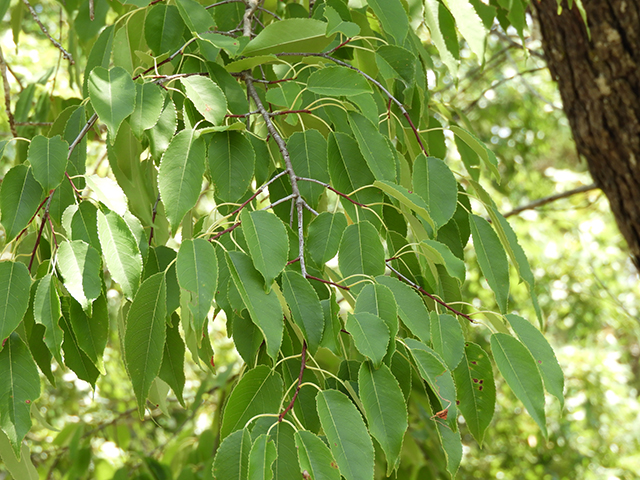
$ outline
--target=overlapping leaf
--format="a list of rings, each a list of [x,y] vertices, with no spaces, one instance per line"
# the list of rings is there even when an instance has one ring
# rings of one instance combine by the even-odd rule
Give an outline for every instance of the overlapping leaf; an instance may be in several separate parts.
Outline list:
[[[17,165],[8,171],[4,177],[0,191],[0,208],[2,224],[4,228],[7,242],[12,240],[26,227],[37,210],[41,200],[43,190],[40,185],[36,180],[30,168],[25,165]]]

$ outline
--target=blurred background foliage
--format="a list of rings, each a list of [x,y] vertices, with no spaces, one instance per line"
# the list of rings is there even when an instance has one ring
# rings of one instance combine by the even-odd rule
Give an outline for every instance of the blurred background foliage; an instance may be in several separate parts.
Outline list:
[[[565,408],[562,412],[556,399],[546,398],[550,437],[548,443],[498,375],[499,396],[494,419],[481,449],[462,426],[464,457],[458,479],[637,479],[640,462],[640,408],[639,325],[637,276],[604,196],[594,189],[509,218],[534,269],[540,303],[545,319],[545,334],[555,350],[566,377]],[[136,414],[133,392],[119,356],[116,319],[121,299],[117,290],[110,290],[112,337],[105,359],[108,376],[100,377],[95,391],[69,371],[53,370],[57,386],[43,385],[43,394],[33,407],[37,420],[27,438],[41,479],[210,479],[220,406],[229,393],[228,379],[241,367],[232,344],[225,335],[223,319],[212,319],[210,328],[218,375],[214,376],[186,361],[185,409],[174,399],[163,400],[162,384],[158,384],[158,408],[141,423]],[[428,75],[434,117],[457,122],[469,127],[499,156],[502,184],[484,182],[503,213],[534,200],[592,183],[585,164],[577,156],[558,93],[545,66],[534,21],[530,17],[524,49],[515,31],[504,31],[496,24],[489,36],[486,63],[480,68],[465,44],[460,44],[461,69],[458,80],[450,76],[434,54],[434,70]],[[21,121],[52,122],[60,111],[81,97],[78,71],[60,59],[59,53],[44,37],[21,1],[13,1],[0,24],[0,44],[9,67],[14,111],[23,111]],[[69,22],[85,22],[87,0],[70,16],[58,2],[46,0],[34,7],[54,39],[62,38],[82,66],[101,26],[108,24],[119,4],[99,0],[100,13],[81,38],[69,38]],[[406,440],[400,478],[447,478],[442,453],[430,422],[420,422],[427,427]],[[477,306],[491,303],[491,294],[476,269],[470,270],[463,295]],[[105,146],[96,140],[89,145],[88,171],[106,174]],[[511,305],[525,318],[535,317],[524,286],[513,286]],[[0,176],[9,169],[23,144],[12,142],[6,146],[0,167]],[[447,160],[454,166],[461,161],[452,139],[447,137]],[[5,109],[0,116],[0,141],[10,138]],[[486,329],[478,328],[476,341],[487,349]],[[427,414],[427,410],[410,412],[416,423]],[[428,42],[428,35],[416,17],[414,26]],[[419,12],[420,1],[408,1],[412,11]],[[8,477],[0,463],[0,480]],[[21,126],[41,129],[46,134],[48,126]],[[36,82],[30,93],[27,86]]]

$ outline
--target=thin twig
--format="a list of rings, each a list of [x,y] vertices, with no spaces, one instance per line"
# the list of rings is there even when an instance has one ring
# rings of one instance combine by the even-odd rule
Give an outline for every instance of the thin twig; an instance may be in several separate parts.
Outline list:
[[[54,46],[58,48],[62,53],[63,56],[73,65],[75,62],[71,54],[57,41],[48,33],[47,29],[40,20],[35,10],[31,5],[28,0],[22,0],[29,10],[32,16],[36,22],[39,26],[41,30]]]
[[[267,182],[263,185],[248,199],[244,202],[235,210],[229,216],[233,216],[240,212],[243,208],[260,194],[266,188],[272,183],[279,178],[288,173],[286,170],[281,172],[273,177]]]
[[[6,63],[3,54],[1,46],[0,48],[0,70],[3,82],[4,95],[5,103],[5,111],[8,118],[10,129],[13,137],[18,137],[18,135],[15,124],[15,120],[13,115],[11,111],[10,96],[10,87],[6,73],[8,67]]]
[[[472,323],[476,322],[468,315],[458,311],[437,297],[431,294],[415,283],[402,274],[397,270],[390,265],[388,260],[386,262],[387,267],[397,275],[411,286],[416,289],[421,293],[425,295],[436,302],[449,310],[453,313],[462,317],[466,319]]]
[[[305,341],[303,341],[302,351],[301,358],[301,366],[297,383],[296,389],[292,399],[290,403],[278,417],[278,421],[281,422],[285,416],[293,407],[296,399],[300,390],[305,367],[306,365],[306,358],[307,346]]]
[[[270,15],[276,19],[277,21],[281,20],[283,19],[273,12],[260,6],[258,6],[257,9],[266,13]]]
[[[20,88],[21,92],[24,88],[24,85],[23,85],[19,75],[16,74],[13,70],[9,64],[6,64],[6,67],[9,72],[14,78],[18,84]]]
[[[306,276],[306,268],[304,260],[304,242],[303,219],[303,209],[306,204],[300,193],[297,181],[297,177],[293,168],[287,147],[285,142],[275,127],[271,119],[271,116],[264,106],[253,84],[252,77],[248,71],[243,71],[243,78],[246,84],[248,93],[253,100],[257,108],[261,113],[269,132],[276,142],[285,162],[286,167],[286,171],[289,175],[292,191],[295,196],[295,204],[297,208],[298,218],[298,228],[299,252],[302,276]]]
[[[551,203],[560,199],[567,198],[576,194],[590,191],[600,188],[594,183],[588,185],[584,185],[571,190],[570,190],[546,197],[534,201],[528,204],[519,207],[510,211],[503,215],[506,218],[520,213],[527,210],[531,210],[544,205]]]
[[[261,209],[262,210],[267,210],[272,208],[280,204],[293,199],[295,198],[295,194],[291,194],[287,196],[282,198],[281,198],[267,206]]]
[[[225,234],[230,232],[232,231],[239,226],[240,226],[241,222],[237,221],[235,224],[210,238],[209,237],[209,241],[213,241]]]
[[[311,178],[301,177],[297,177],[297,180],[302,181],[306,181],[315,183],[319,184],[328,189],[332,191],[338,195],[346,199],[355,205],[362,207],[367,207],[367,205],[362,204],[350,198],[348,195],[338,191],[330,185],[324,182]]]
[[[40,243],[44,227],[47,221],[49,214],[49,209],[52,197],[53,197],[53,191],[50,191],[48,199],[43,214],[41,223],[36,239],[28,267],[29,272],[31,272],[31,268],[38,248]]]
[[[425,155],[428,156],[428,152],[422,141],[418,130],[413,123],[409,114],[402,103],[386,88],[382,84],[366,73],[350,64],[333,57],[326,53],[293,53],[286,52],[276,54],[276,56],[312,56],[324,58],[337,64],[353,70],[357,72],[380,89],[390,100],[394,102],[406,119],[415,135],[416,139]]]
[[[15,122],[16,127],[17,126],[49,126],[53,125],[53,122]]]
[[[205,9],[208,9],[216,7],[222,5],[232,3],[237,3],[245,1],[243,0],[224,0],[205,7]]]

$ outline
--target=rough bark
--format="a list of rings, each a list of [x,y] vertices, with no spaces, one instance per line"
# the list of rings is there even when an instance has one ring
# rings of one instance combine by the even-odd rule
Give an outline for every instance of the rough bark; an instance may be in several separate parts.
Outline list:
[[[543,46],[551,74],[558,84],[565,110],[571,126],[578,152],[587,162],[594,180],[607,196],[619,228],[627,242],[635,265],[640,271],[640,0],[582,0],[587,16],[591,39],[576,5],[570,10],[564,0],[562,14],[558,15],[556,0],[533,0],[532,5],[537,15],[543,39]]]

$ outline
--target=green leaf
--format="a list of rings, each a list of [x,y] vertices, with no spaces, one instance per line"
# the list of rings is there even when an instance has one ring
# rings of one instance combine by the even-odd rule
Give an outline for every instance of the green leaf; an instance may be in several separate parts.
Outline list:
[[[393,293],[388,287],[378,284],[369,284],[364,287],[358,295],[354,310],[355,314],[366,312],[378,316],[383,320],[389,331],[390,341],[387,350],[387,355],[390,355],[395,350],[395,338],[398,332],[399,327],[398,322],[398,308]]]
[[[128,210],[128,202],[127,197],[121,187],[112,178],[106,177],[101,177],[96,174],[85,176],[88,187],[93,191],[100,202],[101,202],[111,210],[122,216],[126,214]]]
[[[448,410],[448,419],[444,422],[453,430],[457,430],[457,425],[456,390],[451,373],[447,368],[444,362],[437,353],[422,343],[412,339],[406,339],[406,344],[409,348],[417,366],[421,376],[427,382],[434,393],[443,410]]]
[[[133,299],[139,286],[143,267],[142,258],[137,242],[123,218],[114,212],[109,212],[105,215],[98,210],[97,219],[98,235],[107,267],[112,277],[121,287],[126,298]]]
[[[220,34],[209,32],[201,32],[197,35],[202,41],[198,43],[202,45],[205,41],[215,48],[224,49],[231,58],[235,58],[243,49],[249,39],[244,37],[231,37]]]
[[[189,308],[193,316],[194,329],[197,333],[202,331],[213,301],[214,295],[217,288],[218,266],[215,251],[211,243],[201,238],[183,240],[176,259],[177,278],[181,288],[191,292],[191,300],[189,304]]]
[[[251,446],[251,435],[247,429],[242,429],[225,438],[219,446],[215,456],[212,468],[213,478],[219,480],[235,479],[240,480],[246,480],[248,472],[249,466]]]
[[[82,201],[77,207],[71,218],[67,231],[70,236],[71,240],[81,240],[93,247],[100,253],[102,253],[102,249],[99,238],[98,229],[96,228],[97,222],[97,208],[91,201]],[[65,210],[65,215],[70,212],[72,207]],[[64,224],[64,215],[63,222]]]
[[[402,321],[407,328],[424,343],[430,342],[430,317],[425,305],[420,296],[409,286],[394,278],[385,276],[378,276],[375,281],[386,286],[391,290],[395,298],[398,308],[398,313]]]
[[[496,390],[493,375],[493,367],[485,351],[478,345],[474,343],[467,343],[462,360],[453,372],[455,382],[458,395],[458,406],[471,433],[478,443],[482,446],[485,432],[493,417],[496,397]]]
[[[457,77],[458,67],[458,63],[448,48],[440,26],[439,17],[439,4],[438,0],[424,0],[424,10],[423,14],[425,23],[429,30],[433,44],[435,45],[439,53],[443,63],[447,66],[453,77]]]
[[[184,365],[185,347],[178,328],[179,318],[175,312],[172,318],[173,325],[167,325],[166,338],[161,367],[158,376],[170,386],[181,405],[186,409],[183,397],[183,391],[185,383]]]
[[[0,426],[9,439],[16,455],[20,456],[20,444],[31,427],[30,404],[40,396],[40,380],[37,367],[27,347],[22,341],[18,335],[14,333],[4,340],[4,347],[0,353],[0,398]]]
[[[360,396],[371,435],[377,440],[385,454],[387,461],[387,475],[388,477],[398,464],[405,432],[408,427],[408,420],[407,409],[403,395],[397,380],[387,365],[383,364],[376,370],[372,369],[368,362],[363,362],[359,371],[358,383]]]
[[[247,57],[227,64],[224,68],[230,73],[238,73],[243,71],[252,69],[257,66],[261,65],[276,64],[282,64],[286,63],[285,60],[279,58],[272,54],[267,55],[263,55]]]
[[[374,12],[380,22],[385,33],[393,38],[395,44],[402,45],[409,31],[409,22],[408,17],[400,0],[368,0],[368,4]]]
[[[218,198],[224,202],[237,202],[242,198],[250,185],[253,177],[256,158],[251,142],[241,132],[227,131],[213,134],[209,145],[208,156],[209,172]]]
[[[458,29],[467,42],[471,50],[477,55],[479,64],[484,63],[484,57],[486,34],[485,28],[480,18],[473,7],[468,0],[444,0],[448,8],[456,21],[456,25]]]
[[[452,218],[457,206],[457,183],[451,171],[443,161],[434,157],[426,157],[421,153],[414,162],[414,167],[412,181],[414,190],[426,203],[431,217],[438,228],[444,225]]]
[[[58,323],[61,315],[61,305],[56,286],[57,278],[50,274],[43,277],[38,284],[33,304],[34,316],[35,321],[45,326],[46,330],[43,338],[47,347],[62,367],[62,358],[60,353],[63,340],[63,332]],[[1,280],[0,284],[5,284]],[[0,264],[1,269],[3,264]]]
[[[360,27],[355,23],[343,20],[338,12],[333,8],[325,3],[325,6],[323,14],[327,21],[327,26],[326,35],[329,36],[335,33],[341,33],[348,37],[352,37],[358,35],[360,32]]]
[[[317,394],[317,409],[322,426],[329,442],[330,448],[340,470],[341,475],[347,480],[371,480],[374,475],[374,451],[371,439],[360,413],[348,397],[344,394],[336,390],[325,390]]]
[[[436,227],[434,221],[431,217],[428,206],[418,194],[409,191],[405,188],[392,182],[376,180],[373,185],[381,190],[391,197],[396,199],[403,205],[412,210],[416,213],[430,225],[434,228]]]
[[[563,409],[564,403],[564,397],[563,393],[564,385],[564,376],[553,350],[542,333],[529,322],[520,316],[507,313],[506,317],[519,339],[528,349],[536,361],[547,391],[557,398]]]
[[[185,129],[178,133],[172,140],[162,158],[158,174],[158,182],[161,198],[174,235],[184,216],[196,204],[200,194],[205,165],[206,146],[202,137],[194,138],[195,134],[193,130]]]
[[[403,82],[407,88],[411,87],[415,82],[415,77],[417,57],[408,50],[398,46],[392,45],[383,45],[376,50],[376,62],[381,74],[386,80],[397,79]]]
[[[176,5],[183,20],[191,32],[196,33],[205,32],[209,30],[214,30],[215,26],[215,22],[212,16],[208,12],[203,5],[194,0],[177,0]]]
[[[225,117],[227,109],[227,104],[226,99],[220,87],[207,77],[198,75],[194,75],[187,77],[182,77],[180,80],[185,89],[186,95],[193,103],[196,108],[203,116],[206,120],[214,125],[220,125],[223,121]]]
[[[307,18],[291,18],[269,24],[253,39],[246,46],[241,54],[251,57],[273,53],[296,52],[314,53],[323,51],[332,41],[335,35],[325,36],[327,24],[318,20]]]
[[[450,126],[452,132],[474,150],[493,175],[498,182],[500,181],[500,175],[498,169],[498,162],[494,153],[483,143],[479,140],[471,133],[455,125]]]
[[[0,342],[6,338],[17,328],[25,314],[29,305],[31,278],[25,265],[17,262],[0,262]]]
[[[461,326],[456,318],[448,314],[442,314],[438,315],[436,312],[431,312],[431,340],[433,348],[442,358],[445,362],[449,370],[453,371],[459,365],[464,353],[464,338]]]
[[[352,129],[360,150],[376,179],[382,181],[384,180],[392,182],[396,182],[396,170],[395,159],[392,151],[390,145],[382,134],[378,131],[378,127],[364,116],[355,112],[349,112],[349,123]]]
[[[99,66],[91,71],[88,84],[91,103],[101,121],[108,126],[110,143],[112,144],[116,137],[121,123],[134,111],[135,105],[136,89],[129,73],[121,67],[115,67],[109,70]]]
[[[300,472],[294,436],[296,432],[290,423],[278,422],[270,431],[269,437],[274,441],[277,450],[276,459],[272,469],[275,480],[286,480],[299,478]]]
[[[373,361],[375,367],[379,368],[386,353],[390,338],[389,329],[383,320],[379,317],[370,313],[364,312],[354,314],[348,313],[346,324],[346,329],[351,335],[355,345],[359,352]]]
[[[140,287],[127,314],[126,330],[124,336],[124,358],[136,397],[140,417],[144,416],[144,408],[151,385],[160,371],[166,335],[166,291],[163,273],[156,273],[145,280]]]
[[[339,246],[343,233],[347,226],[347,220],[344,214],[339,212],[335,213],[327,212],[323,212],[313,219],[309,225],[306,243],[307,250],[314,262],[318,265],[323,265],[337,254]]]
[[[170,5],[156,4],[148,10],[145,21],[144,28],[146,43],[153,52],[156,57],[164,53],[176,51],[183,44],[183,34],[185,25],[176,6]]]
[[[269,293],[273,281],[284,268],[288,260],[289,241],[286,229],[281,220],[273,213],[266,211],[256,211],[250,212],[244,209],[239,217],[242,224],[242,230],[249,249],[254,266],[261,274],[264,279],[265,289]]]
[[[100,375],[100,371],[96,368],[95,364],[79,346],[78,341],[68,320],[68,310],[63,303],[63,316],[60,323],[64,333],[64,341],[62,347],[64,355],[64,359],[65,365],[71,369],[79,378],[87,382],[94,388],[97,379]]]
[[[463,449],[460,431],[455,431],[438,421],[436,424],[439,437],[445,454],[447,466],[447,470],[450,474],[452,479],[455,479],[463,456]]]
[[[275,290],[265,293],[264,285],[261,275],[253,266],[249,257],[241,252],[233,251],[227,253],[227,264],[235,285],[241,296],[254,324],[261,330],[266,342],[267,352],[271,358],[276,359],[282,342],[283,324],[283,312]]]
[[[546,439],[548,435],[544,407],[545,402],[543,385],[537,363],[525,346],[516,339],[509,335],[501,333],[496,333],[491,336],[491,347],[496,364],[506,382],[539,426]]]
[[[31,141],[28,154],[28,159],[31,164],[34,177],[40,184],[45,192],[49,192],[60,184],[64,178],[64,174],[66,170],[69,144],[59,136],[55,136],[49,139],[41,135],[36,135]]]
[[[17,456],[8,438],[2,430],[0,430],[0,459],[8,472],[13,478],[17,478],[23,480],[39,480],[39,476],[35,466],[32,462],[30,455],[30,449],[26,444],[22,444],[20,448],[20,452]],[[0,15],[2,13],[0,8]]]
[[[371,93],[372,89],[366,79],[356,71],[346,67],[338,66],[333,66],[320,69],[310,75],[307,84],[307,89],[313,93],[320,95],[335,96],[350,96],[357,95],[361,93]]]
[[[383,274],[385,269],[384,256],[384,249],[377,231],[373,225],[367,221],[363,221],[349,226],[344,231],[339,250],[339,268],[344,278],[353,276],[352,283],[361,281],[363,276],[375,276]]]
[[[300,430],[295,433],[295,441],[297,449],[299,462],[301,470],[307,472],[312,480],[340,480],[341,476],[331,452],[325,443],[317,436],[310,431]]]
[[[249,455],[248,480],[270,480],[273,478],[272,465],[276,459],[277,453],[275,443],[265,434],[260,434],[255,440],[253,444]]]
[[[463,283],[465,279],[465,266],[464,261],[454,255],[449,248],[449,247],[444,244],[434,240],[424,240],[420,243],[420,247],[427,258],[435,263],[443,265],[447,271],[448,274]]]
[[[25,165],[16,165],[8,171],[4,177],[0,191],[0,210],[2,214],[2,224],[4,228],[6,237],[6,242],[13,240],[29,223],[31,219],[36,212],[40,203],[43,191],[40,185],[36,180],[30,168]]]
[[[80,303],[83,309],[89,313],[91,312],[91,304],[101,294],[102,284],[100,276],[102,268],[100,254],[92,247],[86,243],[80,240],[70,242],[66,241],[61,243],[58,252],[58,268],[64,280],[64,285],[71,295],[74,298]]]
[[[499,308],[503,312],[507,311],[507,306],[509,294],[509,271],[507,259],[505,252],[496,233],[488,222],[479,216],[471,215],[470,220],[470,224],[474,247],[482,272],[486,278],[490,288],[494,291]]]
[[[287,141],[287,147],[289,152],[292,165],[296,174],[301,177],[312,178],[327,183],[329,182],[328,166],[327,161],[327,142],[320,132],[312,129],[294,133]],[[318,199],[324,190],[324,186],[311,182],[299,181],[298,185],[301,193],[305,199],[313,208],[317,208],[318,204]]]
[[[163,110],[157,122],[153,127],[146,131],[146,134],[149,139],[150,146],[150,150],[155,160],[159,159],[166,150],[176,130],[177,124],[177,116],[175,106],[171,99],[168,95],[165,99]]]
[[[94,303],[91,317],[87,316],[80,304],[69,298],[69,306],[67,316],[74,333],[75,340],[78,346],[86,355],[102,374],[106,374],[102,359],[104,350],[107,342],[109,331],[109,313],[105,296],[101,295]]]
[[[145,130],[149,129],[157,123],[163,110],[164,102],[162,91],[159,86],[154,83],[146,83],[144,84],[136,84],[136,96],[134,109],[129,119],[129,123],[132,131],[136,137],[140,138]]]
[[[324,328],[324,314],[317,294],[307,279],[300,274],[294,271],[285,271],[282,276],[282,290],[285,298],[290,308],[294,320],[301,330],[308,344],[310,352],[314,355],[322,339]]]
[[[231,393],[224,409],[220,434],[221,438],[225,438],[237,430],[244,428],[247,421],[259,414],[277,414],[283,393],[283,383],[280,374],[264,365],[260,365],[255,368],[246,372],[242,377]]]

